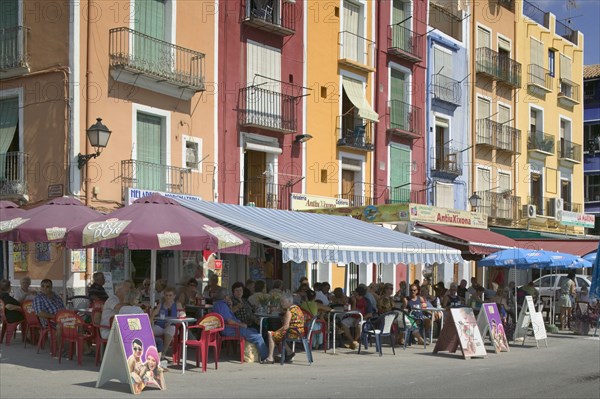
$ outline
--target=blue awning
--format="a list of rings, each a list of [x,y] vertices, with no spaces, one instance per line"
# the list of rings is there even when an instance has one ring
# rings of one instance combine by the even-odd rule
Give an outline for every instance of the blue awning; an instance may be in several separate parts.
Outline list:
[[[451,263],[463,261],[458,250],[374,225],[346,216],[338,216],[250,207],[237,205],[180,199],[175,199],[184,206],[208,217],[227,227],[247,235],[269,245],[281,249],[283,261],[334,263],[370,263],[395,264]]]

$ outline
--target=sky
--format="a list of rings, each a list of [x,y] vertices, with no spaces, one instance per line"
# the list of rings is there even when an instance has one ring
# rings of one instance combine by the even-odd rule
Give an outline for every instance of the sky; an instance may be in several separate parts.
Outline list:
[[[528,0],[544,11],[549,11],[555,15],[557,20],[572,28],[581,32],[584,34],[584,65],[600,64],[600,0],[570,0],[576,4],[575,8],[568,9],[569,0]],[[570,17],[571,24],[568,23]]]

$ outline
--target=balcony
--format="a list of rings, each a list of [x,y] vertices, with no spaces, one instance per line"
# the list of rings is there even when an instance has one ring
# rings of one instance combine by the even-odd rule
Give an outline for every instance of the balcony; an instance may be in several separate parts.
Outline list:
[[[421,125],[421,121],[420,117],[421,113],[421,109],[399,100],[388,100],[389,124],[388,132],[404,138],[414,139],[422,137]]]
[[[505,123],[500,125],[499,129],[496,132],[496,147],[497,151],[504,151],[508,152],[512,154],[520,154],[520,147],[521,131],[508,125],[509,124]]]
[[[427,194],[425,190],[412,190],[409,188],[400,186],[398,187],[388,187],[386,192],[384,192],[386,204],[402,204],[413,203],[426,204],[426,194]]]
[[[438,149],[437,153],[431,156],[431,175],[435,177],[445,178],[453,180],[462,174],[462,153],[454,150],[439,151]]]
[[[374,42],[349,31],[343,31],[339,33],[339,47],[338,62],[343,65],[365,72],[375,72],[374,57],[375,44]]]
[[[558,101],[562,104],[566,106],[572,106],[576,105],[580,103],[579,96],[579,85],[567,79],[561,78],[559,84]]]
[[[109,35],[109,51],[111,74],[114,80],[153,91],[187,101],[196,93],[205,90],[204,64],[205,60],[205,54],[184,48],[123,27],[111,29]]]
[[[243,7],[243,16],[242,21],[244,25],[251,26],[264,31],[273,33],[279,36],[286,36],[293,35],[296,29],[297,9],[295,2],[275,0],[246,0],[245,7]]]
[[[494,219],[515,220],[519,220],[519,211],[521,208],[521,198],[517,196],[511,195],[511,190],[500,192],[480,191],[475,193],[481,198],[481,205],[477,207],[477,212],[486,214],[490,218]]]
[[[0,79],[19,76],[29,72],[29,66],[28,61],[29,59],[27,37],[28,39],[29,28],[22,26],[17,26],[9,28],[0,29]]]
[[[121,161],[121,177],[122,189],[123,195],[130,188],[182,194],[192,194],[192,176],[191,169],[171,166],[148,162],[130,159]]]
[[[568,211],[579,213],[584,213],[584,208],[583,204],[564,201],[563,204],[563,210]]]
[[[497,3],[501,6],[512,12],[516,11],[515,10],[515,0],[497,0]]]
[[[542,93],[547,93],[552,91],[553,79],[548,70],[538,65],[533,64],[529,64],[528,69],[528,87],[534,90],[541,90]]]
[[[27,175],[29,155],[23,152],[8,152],[0,155],[0,199],[18,202],[28,201],[28,188]]]
[[[542,196],[529,196],[527,202],[528,205],[536,205],[536,216],[554,217],[554,209],[551,210],[551,198],[547,198]]]
[[[576,31],[559,21],[555,21],[555,33],[565,39],[576,45],[578,45],[578,31]]]
[[[544,155],[554,155],[555,149],[554,150],[555,138],[553,135],[545,133],[541,131],[528,131],[528,151],[538,152]]]
[[[440,74],[437,74],[432,76],[432,89],[433,99],[444,102],[450,104],[454,106],[460,106],[461,102],[461,83],[453,79]]]
[[[388,26],[388,52],[406,60],[413,62],[418,62],[422,60],[423,56],[423,36],[417,34],[411,30],[397,24]]]
[[[267,181],[265,177],[249,178],[243,182],[244,192],[244,205],[253,206],[263,208],[286,210],[290,210],[290,202],[291,194],[293,191],[293,185],[287,184],[277,184]]]
[[[347,117],[341,116],[338,119],[338,124],[339,138],[337,142],[337,146],[366,151],[373,151],[374,147],[372,137],[373,123],[359,118],[348,119]]]
[[[476,72],[508,85],[514,88],[520,87],[521,83],[521,64],[487,47],[482,47],[476,49]]]
[[[542,10],[530,2],[523,0],[523,15],[529,18],[539,24],[543,26],[547,29],[549,29],[549,13]]]
[[[285,133],[293,133],[297,131],[296,102],[296,97],[267,89],[259,85],[255,85],[240,89],[238,114],[240,126],[260,128]]]
[[[495,148],[497,144],[497,131],[501,129],[502,125],[494,121],[489,118],[479,119],[476,122],[476,145],[481,146],[487,146]]]
[[[559,159],[574,163],[582,163],[582,147],[581,145],[565,139],[561,138],[559,143],[558,150],[558,155]]]

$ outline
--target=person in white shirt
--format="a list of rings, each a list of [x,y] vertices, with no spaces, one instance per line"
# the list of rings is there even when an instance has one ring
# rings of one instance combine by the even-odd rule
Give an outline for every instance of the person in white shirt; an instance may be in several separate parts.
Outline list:
[[[15,287],[13,290],[13,297],[21,303],[25,300],[33,300],[38,293],[34,290],[30,288],[31,282],[31,278],[27,276],[22,278],[21,278],[19,287]]]
[[[324,294],[323,289],[324,283],[320,283],[318,282],[313,285],[313,288],[316,296],[315,297],[315,301],[317,301],[321,303],[326,306],[330,305],[329,304],[329,299],[325,293]]]
[[[130,291],[133,283],[129,281],[124,281],[116,288],[116,292],[108,298],[104,304],[100,322],[101,325],[106,326],[110,326],[110,319],[117,314],[126,303]],[[107,339],[110,332],[110,328],[101,328],[100,331],[102,338]]]

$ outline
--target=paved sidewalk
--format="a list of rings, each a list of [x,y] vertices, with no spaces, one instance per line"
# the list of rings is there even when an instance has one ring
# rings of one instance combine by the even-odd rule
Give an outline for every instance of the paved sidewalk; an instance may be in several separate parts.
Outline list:
[[[373,348],[358,355],[356,351],[341,349],[334,355],[322,351],[314,352],[315,363],[309,366],[303,353],[297,353],[294,364],[284,365],[239,364],[239,355],[222,352],[218,371],[211,362],[205,374],[195,367],[193,350],[189,355],[188,369],[184,375],[174,367],[166,374],[167,391],[148,390],[141,393],[146,398],[184,397],[293,398],[322,397],[335,398],[394,397],[518,398],[547,398],[552,397],[579,398],[600,397],[600,339],[596,337],[583,337],[562,333],[550,335],[547,348],[542,344],[538,350],[532,338],[528,338],[525,347],[512,345],[509,353],[494,354],[489,344],[487,358],[463,360],[459,355],[446,353],[433,355],[431,346],[425,351],[422,346],[415,345],[405,350],[396,348],[396,356],[392,355],[390,346],[384,345],[384,357],[378,357]],[[110,398],[131,397],[128,385],[111,382],[99,389],[95,388],[98,370],[94,365],[94,358],[85,356],[83,367],[78,367],[76,361],[63,360],[61,365],[45,351],[37,355],[34,347],[24,348],[19,336],[9,347],[0,345],[0,398]]]

